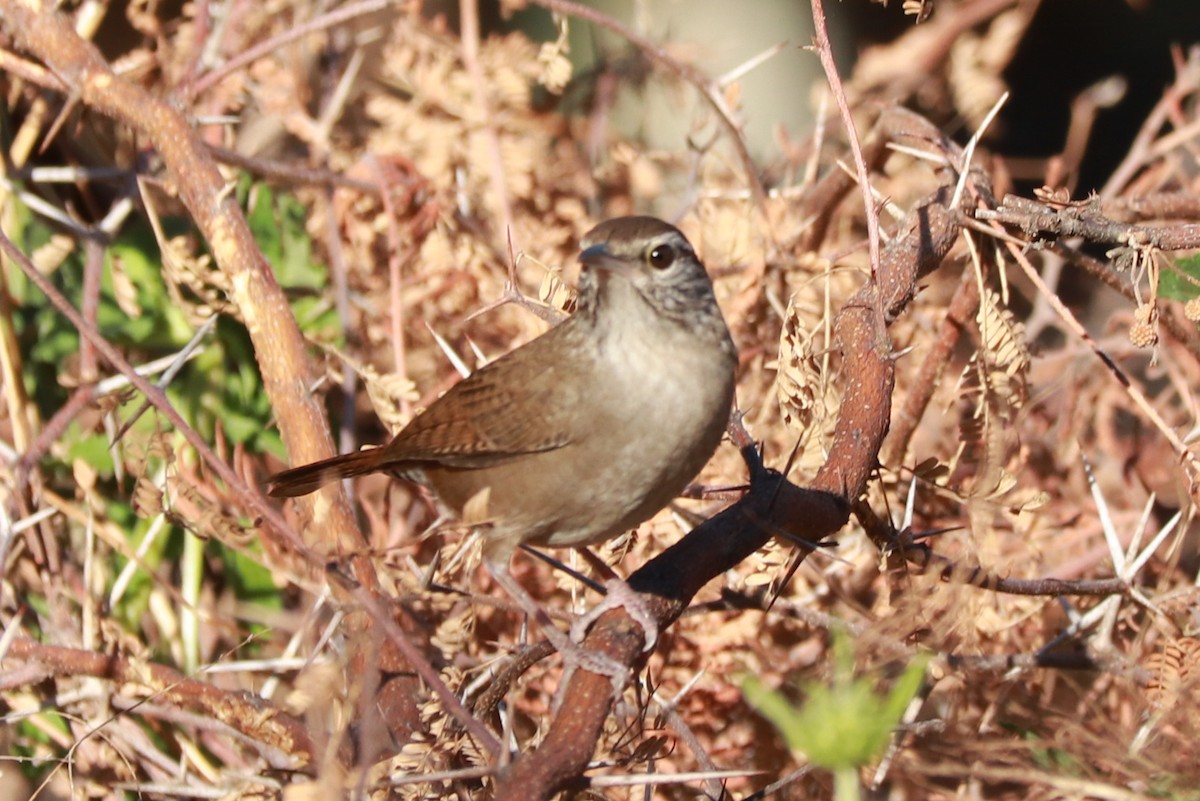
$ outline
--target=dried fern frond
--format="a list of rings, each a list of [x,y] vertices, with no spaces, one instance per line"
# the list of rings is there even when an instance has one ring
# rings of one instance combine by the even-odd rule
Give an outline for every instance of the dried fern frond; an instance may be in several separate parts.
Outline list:
[[[1147,686],[1147,698],[1153,706],[1159,709],[1186,705],[1195,711],[1200,708],[1200,640],[1194,637],[1184,637],[1165,643],[1163,649],[1149,655],[1142,666],[1151,674]],[[1200,723],[1198,717],[1195,723]]]
[[[976,320],[980,334],[980,349],[971,359],[960,377],[956,396],[973,402],[973,410],[960,421],[960,448],[955,460],[956,467],[969,466],[973,468],[972,496],[994,498],[1006,493],[1017,482],[1006,470],[1006,464],[1019,445],[1016,433],[1016,417],[1028,398],[1027,380],[1031,359],[1024,337],[1024,327],[1001,302],[997,292],[988,289],[982,295]]]
[[[798,310],[794,296],[789,300],[780,334],[779,353],[776,369],[775,391],[784,423],[793,431],[802,436],[813,429],[813,424],[825,410],[825,404],[819,400],[822,394],[819,364],[813,355],[813,332],[807,328]]]

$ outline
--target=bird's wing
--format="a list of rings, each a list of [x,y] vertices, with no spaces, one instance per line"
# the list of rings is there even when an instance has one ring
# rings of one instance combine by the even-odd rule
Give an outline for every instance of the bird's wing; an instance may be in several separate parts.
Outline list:
[[[459,382],[402,430],[388,447],[393,450],[389,462],[428,462],[457,467],[484,467],[518,455],[554,450],[571,442],[569,422],[574,413],[581,390],[576,380],[579,366],[561,363],[560,354],[552,345],[559,330],[555,329],[520,349],[520,359],[507,354]]]

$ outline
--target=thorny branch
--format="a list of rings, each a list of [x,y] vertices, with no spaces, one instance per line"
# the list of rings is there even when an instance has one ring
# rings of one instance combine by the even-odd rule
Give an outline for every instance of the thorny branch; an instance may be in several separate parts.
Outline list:
[[[1100,202],[1096,200],[1062,206],[1056,206],[1008,194],[995,210],[980,209],[975,212],[977,219],[992,220],[1017,227],[1030,238],[1049,233],[1058,237],[1081,237],[1089,241],[1124,246],[1131,248],[1148,247],[1170,251],[1200,248],[1200,224],[1155,226],[1116,222],[1105,217],[1099,210]]]

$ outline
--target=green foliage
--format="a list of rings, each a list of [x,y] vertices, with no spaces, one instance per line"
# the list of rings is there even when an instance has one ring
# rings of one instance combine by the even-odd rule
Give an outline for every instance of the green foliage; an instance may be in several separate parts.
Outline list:
[[[308,210],[297,198],[289,195],[277,195],[265,184],[252,184],[246,179],[239,185],[239,196],[248,207],[247,220],[255,240],[274,271],[278,281],[289,292],[293,314],[304,332],[312,338],[325,341],[335,341],[341,336],[336,311],[323,297],[322,292],[329,282],[328,270],[322,265],[314,263],[311,257],[311,242],[306,229]]]
[[[186,363],[165,389],[172,406],[206,441],[215,442],[219,434],[228,445],[242,445],[249,453],[284,453],[247,330],[233,317],[221,316],[195,356]],[[189,297],[190,289],[168,287],[158,242],[147,223],[135,219],[105,248],[96,318],[98,331],[134,365],[180,353],[196,333],[179,296]],[[327,270],[311,258],[311,242],[305,228],[306,210],[297,199],[242,181],[242,195],[249,203],[248,218],[258,243],[275,270],[279,282],[293,297],[293,308],[309,336],[334,341],[340,332],[336,313],[322,296],[328,283]],[[75,328],[19,270],[8,269],[8,291],[13,303],[13,325],[21,352],[26,389],[43,419],[48,419],[68,400],[71,382],[60,379],[76,377],[81,338]],[[91,411],[72,422],[41,467],[50,481],[66,488],[73,482],[72,463],[85,462],[97,475],[107,518],[126,532],[128,551],[133,552],[148,532],[152,521],[139,518],[130,504],[131,478],[117,485],[111,434]],[[261,604],[279,606],[279,592],[270,573],[250,556],[212,541],[204,546],[210,564],[220,565],[235,595]],[[127,447],[144,454],[146,441],[162,435],[165,420],[153,410],[141,416],[116,453],[150,477],[163,467],[162,457],[131,455]],[[138,569],[111,613],[126,626],[137,629],[145,614],[155,579]],[[11,235],[25,253],[33,253],[52,241],[53,228],[18,204],[7,217],[17,222]],[[77,309],[83,304],[84,248],[76,247],[48,277]],[[180,557],[185,531],[169,524],[142,559],[150,572]],[[110,407],[117,427],[144,404],[143,395],[128,389]],[[163,220],[167,238],[189,233],[186,221]],[[110,574],[118,576],[128,559],[113,552]],[[113,374],[110,366],[100,360],[101,378]],[[44,607],[44,599],[30,598],[29,603]]]
[[[272,409],[262,385],[249,335],[239,322],[222,316],[218,321],[212,338],[205,348],[171,384],[166,393],[172,403],[207,441],[213,441],[218,425],[225,438],[232,443],[244,445],[251,452],[283,452],[277,431],[271,425]]]
[[[39,715],[37,723],[23,719],[19,720],[13,728],[13,736],[9,745],[9,754],[27,780],[35,784],[39,782],[51,771],[61,766],[57,759],[44,759],[44,751],[52,751],[57,747],[55,739],[69,739],[71,735],[70,727],[62,714],[55,714],[53,710],[46,710]]]
[[[137,570],[133,574],[118,602],[111,611],[114,616],[129,630],[137,630],[140,626],[141,616],[147,612],[151,592],[155,583],[150,574],[143,570]],[[126,538],[129,553],[135,553],[145,537],[149,536],[152,520],[138,518],[130,506],[123,504],[115,504],[109,508],[110,517],[125,521],[124,529],[127,533]],[[172,536],[177,536],[180,532],[173,531],[160,533],[141,558],[141,563],[150,570],[155,570],[160,566],[171,543]],[[112,576],[118,576],[128,561],[124,556],[114,552],[112,558]]]
[[[83,431],[76,419],[68,428],[63,438],[67,445],[67,459],[72,462],[78,459],[83,461],[102,475],[111,475],[113,471],[113,461],[108,438],[103,432],[97,433]]]
[[[844,635],[834,637],[834,675],[830,684],[808,683],[803,687],[804,701],[800,707],[795,707],[781,694],[767,688],[753,676],[747,677],[742,687],[747,701],[778,728],[790,748],[804,753],[813,764],[830,770],[867,765],[882,751],[909,702],[918,690],[923,677],[927,659],[922,657],[913,661],[896,681],[890,693],[883,695],[877,693],[875,681],[867,677],[854,677],[852,645]]]
[[[1079,776],[1085,774],[1085,768],[1077,759],[1068,752],[1060,748],[1045,743],[1044,734],[1016,723],[1008,721],[999,721],[1001,727],[1014,733],[1029,745],[1029,753],[1037,765],[1044,770],[1052,772],[1057,775],[1070,775]]]
[[[97,312],[97,326],[101,334],[135,363],[178,350],[188,341],[191,331],[183,313],[169,296],[155,260],[147,255],[155,245],[148,229],[134,227],[107,249]],[[14,324],[25,362],[26,390],[37,403],[43,416],[50,416],[65,400],[68,392],[57,379],[78,355],[81,339],[77,331],[20,272],[12,269],[9,273],[11,294],[15,303]],[[49,277],[59,291],[78,306],[82,295],[84,274],[82,249],[78,249],[67,257]],[[50,240],[50,228],[38,220],[19,213],[24,219],[20,240],[27,253]],[[129,300],[140,309],[136,316],[126,313],[116,299],[112,269],[115,258],[137,294]]]
[[[272,411],[261,383],[254,352],[243,325],[223,316],[201,352],[179,372],[166,391],[173,405],[198,432],[211,442],[219,427],[228,443],[244,445],[248,451],[284,454],[279,436],[270,424]],[[138,221],[130,224],[106,250],[97,317],[99,332],[135,365],[179,352],[195,331],[164,281],[158,244],[149,226]],[[248,218],[257,241],[273,267],[281,284],[295,295],[292,308],[310,336],[333,341],[338,335],[337,315],[319,293],[328,282],[327,270],[311,259],[311,243],[305,228],[306,210],[298,200],[243,181],[242,194],[250,203]],[[15,302],[14,323],[25,361],[26,389],[46,419],[67,400],[68,390],[59,380],[80,351],[80,336],[73,326],[17,271],[10,271],[10,292]],[[104,433],[73,427],[64,440],[69,459],[84,459],[103,479],[113,476],[113,462]],[[50,276],[56,287],[78,307],[82,294],[84,271],[82,249],[77,249]],[[51,241],[52,228],[20,207],[13,216],[21,222],[15,238],[28,253]],[[142,416],[135,431],[148,435],[160,423],[153,414]],[[142,405],[141,397],[129,397],[122,410],[127,413]],[[182,233],[182,224],[165,221],[167,237]]]
[[[97,320],[101,333],[115,345],[123,345],[126,352],[162,355],[183,348],[194,332],[183,311],[170,295],[162,276],[158,246],[149,227],[144,224],[135,224],[128,227],[107,250]],[[113,270],[118,270],[135,290],[136,313],[131,314],[118,303]]]
[[[1200,254],[1178,259],[1174,262],[1173,267],[1161,271],[1158,290],[1160,297],[1184,302],[1200,296]]]
[[[282,603],[279,593],[279,588],[271,571],[247,554],[219,543],[214,543],[215,552],[227,567],[229,575],[234,586],[236,596],[240,599],[253,602],[274,609],[282,609]]]

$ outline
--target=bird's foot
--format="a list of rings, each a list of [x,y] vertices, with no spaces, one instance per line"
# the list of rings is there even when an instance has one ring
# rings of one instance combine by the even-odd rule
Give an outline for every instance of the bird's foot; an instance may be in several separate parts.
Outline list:
[[[576,643],[582,643],[590,626],[608,611],[622,607],[632,619],[641,626],[645,636],[644,652],[652,651],[657,642],[658,634],[657,621],[644,598],[632,589],[627,582],[619,578],[612,578],[605,583],[606,593],[604,599],[595,605],[583,615],[576,617],[571,626],[571,640]]]
[[[629,667],[603,653],[585,648],[580,644],[582,640],[574,638],[574,624],[571,637],[556,627],[547,614],[512,576],[504,563],[488,563],[488,569],[497,581],[539,625],[546,637],[561,655],[564,661],[563,687],[574,670],[580,668],[611,679],[615,692],[620,692],[629,683],[632,674]]]

